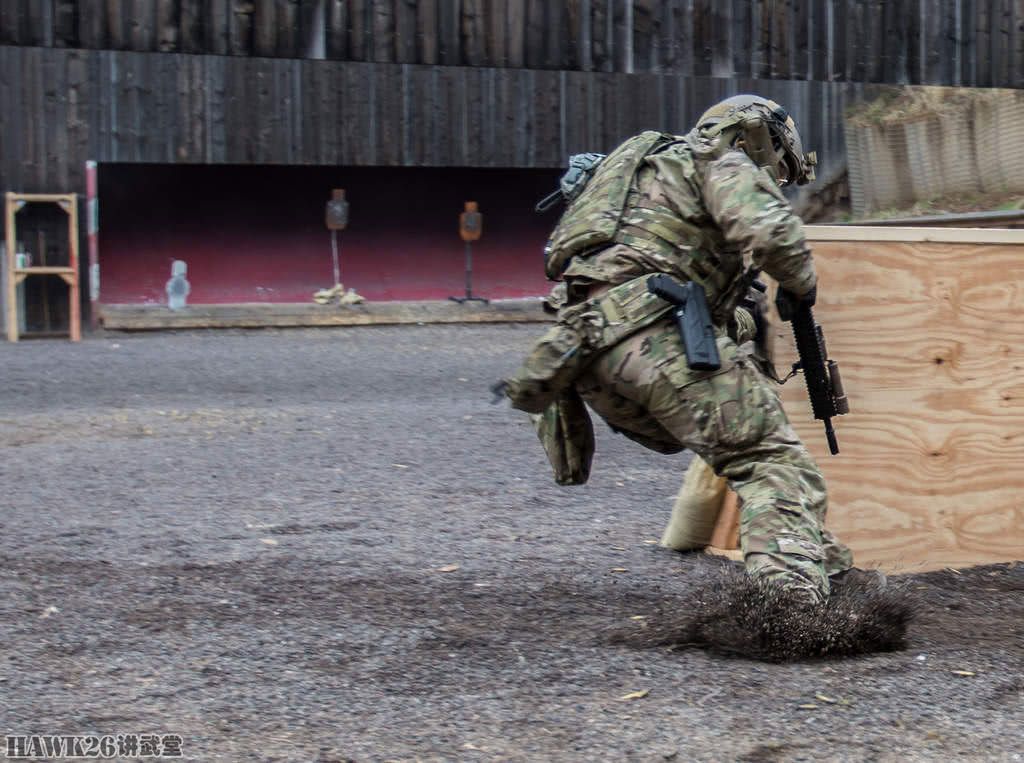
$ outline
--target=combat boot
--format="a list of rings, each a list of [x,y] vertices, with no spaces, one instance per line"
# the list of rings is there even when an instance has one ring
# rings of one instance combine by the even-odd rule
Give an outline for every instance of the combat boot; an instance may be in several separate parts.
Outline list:
[[[883,591],[888,585],[887,576],[879,570],[868,570],[852,567],[829,576],[829,584],[832,591],[848,587],[855,587],[872,588]]]

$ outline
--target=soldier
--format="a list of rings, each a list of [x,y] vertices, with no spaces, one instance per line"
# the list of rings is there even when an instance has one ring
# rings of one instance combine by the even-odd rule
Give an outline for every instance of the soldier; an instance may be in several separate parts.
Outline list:
[[[532,413],[559,482],[572,485],[588,478],[594,438],[584,401],[617,432],[661,453],[674,453],[688,447],[725,479],[741,498],[740,537],[747,572],[754,578],[777,583],[816,604],[828,597],[831,583],[851,578],[852,554],[825,529],[826,491],[822,474],[788,422],[773,382],[748,341],[737,308],[760,269],[779,282],[781,301],[814,304],[817,278],[802,226],[779,187],[813,180],[814,153],[805,154],[793,120],[779,104],[755,95],[739,95],[712,106],[685,137],[647,131],[628,140],[604,158],[575,167],[571,189],[561,185],[569,203],[545,248],[548,278],[564,282],[555,326],[538,341],[518,372],[494,387],[518,408]],[[669,304],[649,293],[646,282],[651,274],[669,274],[677,283],[697,282],[706,294],[721,363],[717,370],[691,370]]]

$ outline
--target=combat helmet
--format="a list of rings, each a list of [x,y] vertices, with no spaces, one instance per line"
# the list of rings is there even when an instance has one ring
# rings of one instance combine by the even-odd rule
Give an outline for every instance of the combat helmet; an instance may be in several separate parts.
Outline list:
[[[708,109],[698,120],[697,129],[706,137],[722,136],[733,146],[742,150],[758,165],[768,170],[780,185],[791,183],[802,185],[814,180],[814,167],[817,161],[816,152],[804,153],[800,136],[793,119],[783,107],[770,99],[755,95],[744,94],[727,98]]]

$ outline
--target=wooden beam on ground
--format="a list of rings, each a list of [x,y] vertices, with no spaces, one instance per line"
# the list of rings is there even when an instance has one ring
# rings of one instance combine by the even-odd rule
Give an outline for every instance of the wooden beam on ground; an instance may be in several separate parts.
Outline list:
[[[445,323],[496,323],[549,322],[552,318],[543,311],[540,300],[497,300],[487,304],[475,303],[462,305],[449,301],[371,302],[358,305],[341,306],[300,303],[254,303],[193,305],[179,311],[156,305],[103,305],[100,309],[101,323],[105,329],[134,330],[343,326]]]
[[[957,244],[1004,244],[1020,246],[1024,244],[1024,231],[1016,229],[980,228],[954,228],[917,226],[906,227],[844,225],[808,225],[806,229],[807,240],[813,244],[820,242],[861,242],[867,244],[874,242],[927,242]]]

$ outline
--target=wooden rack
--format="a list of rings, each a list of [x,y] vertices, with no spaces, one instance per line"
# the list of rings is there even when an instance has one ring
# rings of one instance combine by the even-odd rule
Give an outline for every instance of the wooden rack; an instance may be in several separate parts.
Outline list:
[[[18,286],[30,275],[58,275],[69,285],[69,332],[71,341],[81,341],[80,309],[77,194],[26,194],[7,192],[5,196],[6,244],[6,267],[7,277],[6,311],[7,339],[13,343],[19,340],[16,298]],[[16,214],[28,203],[55,203],[68,214],[69,262],[67,266],[34,266],[22,268],[16,267]]]

